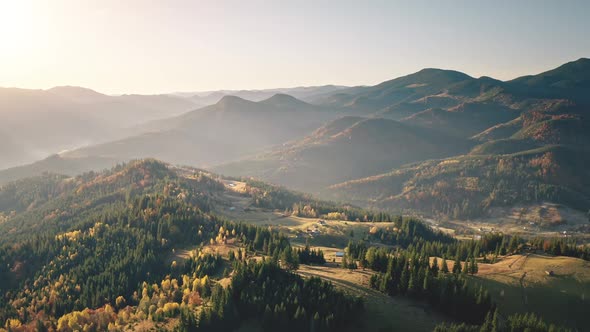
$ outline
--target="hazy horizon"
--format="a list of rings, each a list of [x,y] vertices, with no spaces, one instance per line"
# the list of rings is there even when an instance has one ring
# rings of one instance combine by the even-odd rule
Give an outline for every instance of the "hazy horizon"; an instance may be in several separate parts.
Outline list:
[[[163,91],[157,92],[146,93],[122,92],[110,93],[88,86],[70,85],[72,84],[50,86],[46,87],[32,87],[10,86],[0,86],[0,88],[13,88],[20,89],[43,90],[48,90],[53,88],[68,87],[89,89],[102,94],[114,96],[139,94],[152,95],[168,95],[192,93],[198,93],[202,94],[213,93],[221,91],[257,91],[289,89],[305,88],[309,88],[327,86],[357,87],[360,86],[370,86],[378,84],[388,80],[394,79],[415,73],[416,72],[409,72],[398,76],[392,77],[383,81],[379,81],[371,84],[350,84],[346,85],[340,84],[333,84],[328,82],[324,84],[310,85],[276,86],[271,86],[259,88],[238,88],[228,89],[224,88],[216,89],[194,90]],[[520,77],[537,74],[554,69],[564,64],[564,63],[559,63],[552,67],[547,68],[535,73],[527,73],[506,79],[501,80],[503,81],[508,81]],[[462,72],[475,78],[486,77],[498,78],[491,75],[484,75],[475,76],[458,69],[450,68],[443,68],[425,67],[416,71],[424,69],[438,69]],[[576,59],[569,60],[565,63],[576,61],[582,58],[578,58]]]
[[[488,4],[459,1],[450,6],[442,3],[373,1],[369,3],[343,2],[303,2],[291,3],[183,1],[104,1],[100,2],[59,0],[49,3],[33,0],[0,2],[0,70],[3,74],[0,86],[41,89],[67,85],[85,87],[108,94],[155,94],[188,91],[237,90],[326,85],[371,85],[426,68],[453,69],[475,77],[488,76],[504,80],[547,70],[566,62],[590,56],[590,41],[583,34],[590,26],[584,16],[590,9],[590,3],[578,0],[561,3],[546,1],[496,2]]]

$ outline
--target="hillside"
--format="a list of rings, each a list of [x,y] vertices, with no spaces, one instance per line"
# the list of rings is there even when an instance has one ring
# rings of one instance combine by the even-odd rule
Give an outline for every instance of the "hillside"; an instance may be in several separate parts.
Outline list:
[[[89,215],[112,206],[116,206],[126,199],[125,195],[155,194],[163,192],[166,181],[173,181],[179,177],[163,163],[152,160],[134,161],[128,165],[120,165],[112,169],[98,173],[90,172],[73,178],[61,175],[45,174],[39,177],[29,178],[6,184],[0,187],[0,212],[6,215],[13,215],[0,225],[3,234],[0,238],[2,242],[29,237],[31,233],[42,234],[47,232],[64,231]],[[214,179],[203,179],[211,182],[207,185],[213,188],[223,188],[219,184],[215,184]],[[191,180],[186,180],[182,185],[187,186],[191,185]],[[192,198],[187,191],[187,201]]]
[[[480,154],[486,151],[466,156],[461,156],[412,164],[383,174],[342,183],[330,187],[330,197],[346,200],[359,204],[393,210],[409,209],[416,210],[435,216],[460,219],[466,219],[484,216],[494,207],[512,206],[519,202],[541,202],[546,201],[560,203],[582,210],[586,209],[590,203],[590,193],[588,189],[590,182],[590,174],[584,165],[589,162],[587,151],[563,146],[548,146],[523,152],[503,154]]]
[[[269,153],[253,158],[215,167],[214,170],[224,174],[253,176],[301,190],[316,191],[333,183],[375,174],[409,162],[446,156],[466,151],[469,145],[466,141],[391,120],[376,118],[345,117],[329,123],[303,139],[291,142]],[[409,146],[406,142],[413,142]]]
[[[51,175],[19,181],[0,187],[0,271],[2,300],[0,304],[0,317],[8,330],[48,330],[71,331],[85,329],[141,329],[147,325],[168,331],[174,326],[191,326],[214,330],[236,329],[248,320],[263,322],[258,315],[246,315],[253,310],[264,313],[255,302],[264,297],[264,305],[289,305],[289,322],[296,310],[305,310],[335,321],[329,331],[355,330],[361,325],[362,301],[337,290],[329,283],[318,279],[306,280],[281,268],[276,260],[264,262],[246,261],[259,253],[271,257],[270,247],[283,257],[296,254],[285,236],[268,229],[225,220],[213,212],[224,199],[224,193],[228,190],[216,176],[196,169],[175,168],[154,160],[141,160],[98,173],[89,173],[73,178]],[[230,254],[209,251],[206,247],[215,245],[235,248]],[[256,194],[260,189],[251,187],[243,197]],[[311,321],[296,319],[297,324],[308,326]],[[270,291],[276,296],[273,301],[266,291]],[[325,304],[317,306],[320,297]],[[216,318],[206,320],[205,314]]]
[[[580,59],[566,63],[554,69],[536,75],[524,76],[508,82],[512,86],[523,94],[555,98],[564,98],[587,104],[590,102],[590,98],[587,92],[590,87],[590,59],[586,58],[580,58]]]
[[[254,102],[231,96],[225,96],[218,103],[175,117],[147,124],[142,129],[145,133],[116,141],[80,149],[66,153],[64,157],[73,158],[100,157],[123,161],[147,157],[152,157],[178,164],[205,166],[237,159],[298,137],[321,126],[324,122],[336,117],[338,113],[328,108],[314,106],[286,95],[277,95],[260,102]]]

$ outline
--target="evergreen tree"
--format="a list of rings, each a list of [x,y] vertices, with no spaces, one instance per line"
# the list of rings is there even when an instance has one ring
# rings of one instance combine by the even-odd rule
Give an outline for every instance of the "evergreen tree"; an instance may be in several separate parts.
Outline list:
[[[316,312],[312,319],[310,326],[310,332],[315,332],[320,331],[321,327],[321,321],[320,316],[318,312]]]
[[[460,274],[462,270],[461,262],[458,254],[457,254],[452,268],[452,272],[455,274]]]
[[[473,256],[472,259],[470,266],[470,272],[473,276],[474,275],[478,273],[478,265],[477,261]]]
[[[430,271],[434,277],[438,276],[439,269],[439,265],[438,261],[436,257],[434,257]],[[446,263],[445,261],[444,263]]]
[[[445,256],[444,258],[443,256],[441,271],[442,272],[446,274],[447,273],[449,273],[448,264]]]

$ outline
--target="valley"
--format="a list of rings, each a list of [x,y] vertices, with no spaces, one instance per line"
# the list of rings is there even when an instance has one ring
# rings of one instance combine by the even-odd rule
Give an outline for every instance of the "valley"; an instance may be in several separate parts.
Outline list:
[[[349,236],[351,230],[360,235],[375,227],[392,227],[393,223],[382,222],[371,223],[323,220],[320,225],[317,218],[286,217],[283,212],[252,208],[251,199],[236,194],[245,192],[246,182],[227,180],[223,182],[227,190],[224,195],[228,200],[229,209],[224,207],[220,213],[232,219],[260,226],[271,227],[290,236],[293,244],[302,248],[305,244],[311,244],[313,249],[321,249],[327,262],[323,265],[299,267],[297,273],[305,277],[318,277],[328,281],[348,293],[365,298],[369,324],[367,331],[379,331],[385,328],[396,330],[412,329],[418,331],[431,331],[435,325],[449,319],[432,311],[427,304],[402,298],[390,298],[370,288],[369,279],[374,272],[367,270],[351,270],[340,267],[342,259],[335,254],[344,251],[346,244],[342,241],[327,242],[328,239],[340,238],[352,241],[360,240],[363,236]],[[480,263],[478,274],[470,279],[470,284],[484,285],[501,308],[503,314],[534,311],[565,325],[572,325],[573,321],[559,321],[560,317],[571,315],[582,318],[590,280],[588,273],[588,262],[574,258],[529,254],[517,254],[499,258],[498,262],[492,264]],[[538,207],[522,207],[512,214],[512,223],[498,220],[488,221],[445,223],[446,231],[460,238],[471,239],[477,237],[466,235],[470,232],[477,234],[486,234],[480,230],[485,229],[489,232],[500,232],[525,236],[539,236],[549,238],[563,235],[561,231],[545,232],[521,229],[522,220],[528,223],[544,216],[539,211],[549,210],[550,222],[556,222],[555,218],[576,218],[581,225],[587,223],[583,216],[575,211],[555,212],[558,207],[546,204]],[[206,250],[227,255],[227,246],[205,246]],[[543,300],[547,297],[565,302],[558,307],[564,310],[555,310],[555,302],[548,303]],[[306,230],[318,229],[316,236],[307,236]],[[570,305],[575,302],[578,309],[572,312]],[[578,327],[586,326],[585,322],[575,321]],[[434,228],[445,230],[441,225],[435,225],[432,220]],[[383,246],[376,242],[368,245]],[[569,237],[578,235],[570,233]],[[238,248],[230,246],[230,250]]]
[[[375,223],[323,220],[319,223],[317,218],[306,218],[286,216],[283,212],[252,208],[252,200],[235,194],[244,193],[247,183],[228,179],[224,183],[227,190],[225,195],[231,207],[219,212],[233,220],[239,220],[255,225],[269,227],[289,235],[292,243],[301,248],[307,244],[322,251],[327,261],[326,265],[302,266],[296,272],[305,277],[318,277],[328,281],[348,293],[365,298],[369,324],[367,331],[379,331],[383,329],[402,330],[410,328],[417,331],[431,331],[436,324],[450,319],[434,312],[424,303],[403,298],[390,298],[370,288],[369,279],[374,272],[367,270],[351,270],[340,267],[342,259],[336,253],[345,251],[346,243],[336,240],[330,243],[329,239],[339,238],[357,241],[373,228],[385,228],[394,227],[394,223],[383,222]],[[590,286],[589,263],[580,259],[525,253],[502,257],[494,264],[480,262],[478,274],[470,278],[470,284],[484,286],[501,309],[503,315],[516,312],[536,312],[564,325],[575,325],[579,329],[589,323],[584,321],[560,319],[569,315],[582,318],[587,295]],[[531,227],[531,223],[561,223],[567,219],[568,226],[587,225],[586,215],[576,211],[550,204],[513,208],[508,220],[500,219],[448,222],[442,225],[426,219],[432,227],[466,240],[476,239],[487,233],[499,232],[524,236],[538,236],[546,238],[564,237],[563,228],[546,231]],[[587,235],[570,230],[567,235],[587,242]],[[228,250],[213,246],[212,251],[226,254]],[[316,236],[308,236],[306,230],[317,230]],[[379,242],[369,243],[372,246],[384,246]],[[563,301],[556,311],[555,302]],[[575,310],[571,310],[572,303],[576,303]],[[556,299],[548,303],[547,298]],[[358,236],[350,236],[350,231]]]

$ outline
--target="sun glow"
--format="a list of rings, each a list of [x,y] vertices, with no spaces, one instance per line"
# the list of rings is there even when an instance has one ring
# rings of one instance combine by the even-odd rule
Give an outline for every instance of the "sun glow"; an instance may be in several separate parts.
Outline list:
[[[30,1],[7,0],[0,0],[0,56],[10,58],[16,58],[26,56],[33,50],[38,41],[38,24],[39,22],[37,13],[33,5]]]

